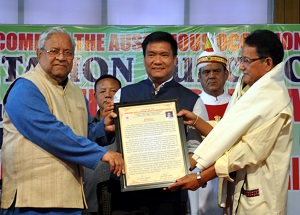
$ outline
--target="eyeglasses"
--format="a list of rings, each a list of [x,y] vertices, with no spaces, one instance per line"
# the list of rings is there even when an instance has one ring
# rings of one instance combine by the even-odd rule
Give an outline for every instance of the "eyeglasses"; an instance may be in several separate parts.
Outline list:
[[[253,59],[245,57],[239,57],[238,60],[239,62],[246,66],[248,66],[252,63],[258,60],[265,59],[268,57],[264,57],[254,58]]]
[[[69,58],[67,59],[72,59],[74,57],[74,53],[72,51],[68,50],[61,51],[57,49],[54,49],[46,50],[42,48],[41,49],[41,50],[46,51],[49,55],[51,57],[57,57],[62,53],[64,57]]]

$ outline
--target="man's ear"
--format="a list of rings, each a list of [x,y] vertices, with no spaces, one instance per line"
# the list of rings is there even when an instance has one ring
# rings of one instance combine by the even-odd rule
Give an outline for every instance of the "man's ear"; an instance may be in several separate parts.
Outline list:
[[[38,48],[36,51],[36,55],[39,60],[40,58],[40,56],[41,52]]]
[[[177,56],[174,56],[174,67],[176,67],[177,63]]]
[[[267,57],[265,60],[266,64],[266,71],[269,72],[274,66],[273,59],[271,57]]]
[[[226,68],[224,72],[225,74],[226,80],[227,80],[229,76],[229,72]]]

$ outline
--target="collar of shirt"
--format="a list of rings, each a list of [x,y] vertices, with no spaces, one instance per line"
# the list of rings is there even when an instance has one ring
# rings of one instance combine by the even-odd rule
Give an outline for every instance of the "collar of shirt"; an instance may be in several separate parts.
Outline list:
[[[202,93],[200,95],[201,99],[203,100],[204,104],[211,105],[219,105],[228,103],[230,99],[230,95],[224,92],[224,93],[217,97],[212,96],[208,94],[204,91],[202,91]]]
[[[120,88],[116,93],[114,96],[114,103],[119,103],[120,101],[121,96],[121,92],[122,88]],[[155,89],[155,96],[158,92],[164,85],[165,84],[168,82],[169,82],[173,79],[173,75],[171,78],[160,85],[159,86],[157,89],[156,91]],[[154,90],[155,88],[156,90],[155,85],[152,80],[148,77],[148,78],[151,82],[153,84]]]
[[[100,110],[99,108],[96,114],[93,118],[92,123],[97,123],[101,121],[100,116]]]
[[[68,78],[66,79],[61,83],[58,84],[58,85],[63,87],[63,90],[65,88],[68,82]]]
[[[157,94],[162,87],[163,89],[163,87],[166,83],[171,81],[173,79],[173,75],[171,78],[161,84],[156,88],[154,83],[153,82],[150,78],[149,76],[149,79],[152,83],[155,90],[155,95],[157,95]]]

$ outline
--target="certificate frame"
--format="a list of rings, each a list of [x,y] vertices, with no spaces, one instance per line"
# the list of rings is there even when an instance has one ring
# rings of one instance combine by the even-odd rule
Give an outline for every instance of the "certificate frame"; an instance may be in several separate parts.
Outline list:
[[[118,116],[115,120],[115,131],[117,144],[125,162],[125,174],[120,176],[121,192],[137,190],[160,188],[166,187],[175,181],[175,180],[188,174],[189,165],[189,161],[186,142],[186,132],[182,117],[177,117],[177,114],[181,109],[178,98],[171,99],[149,100],[119,103],[115,103],[115,111]]]

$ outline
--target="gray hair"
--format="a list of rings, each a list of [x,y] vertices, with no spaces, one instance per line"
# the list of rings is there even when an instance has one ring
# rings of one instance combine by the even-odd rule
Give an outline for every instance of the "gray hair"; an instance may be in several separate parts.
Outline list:
[[[54,27],[47,29],[41,33],[38,42],[38,49],[40,49],[44,48],[45,43],[47,39],[49,39],[50,36],[54,34],[63,34],[68,35],[70,39],[72,42],[73,50],[75,50],[75,46],[76,46],[75,42],[70,33],[64,29],[59,27]]]

